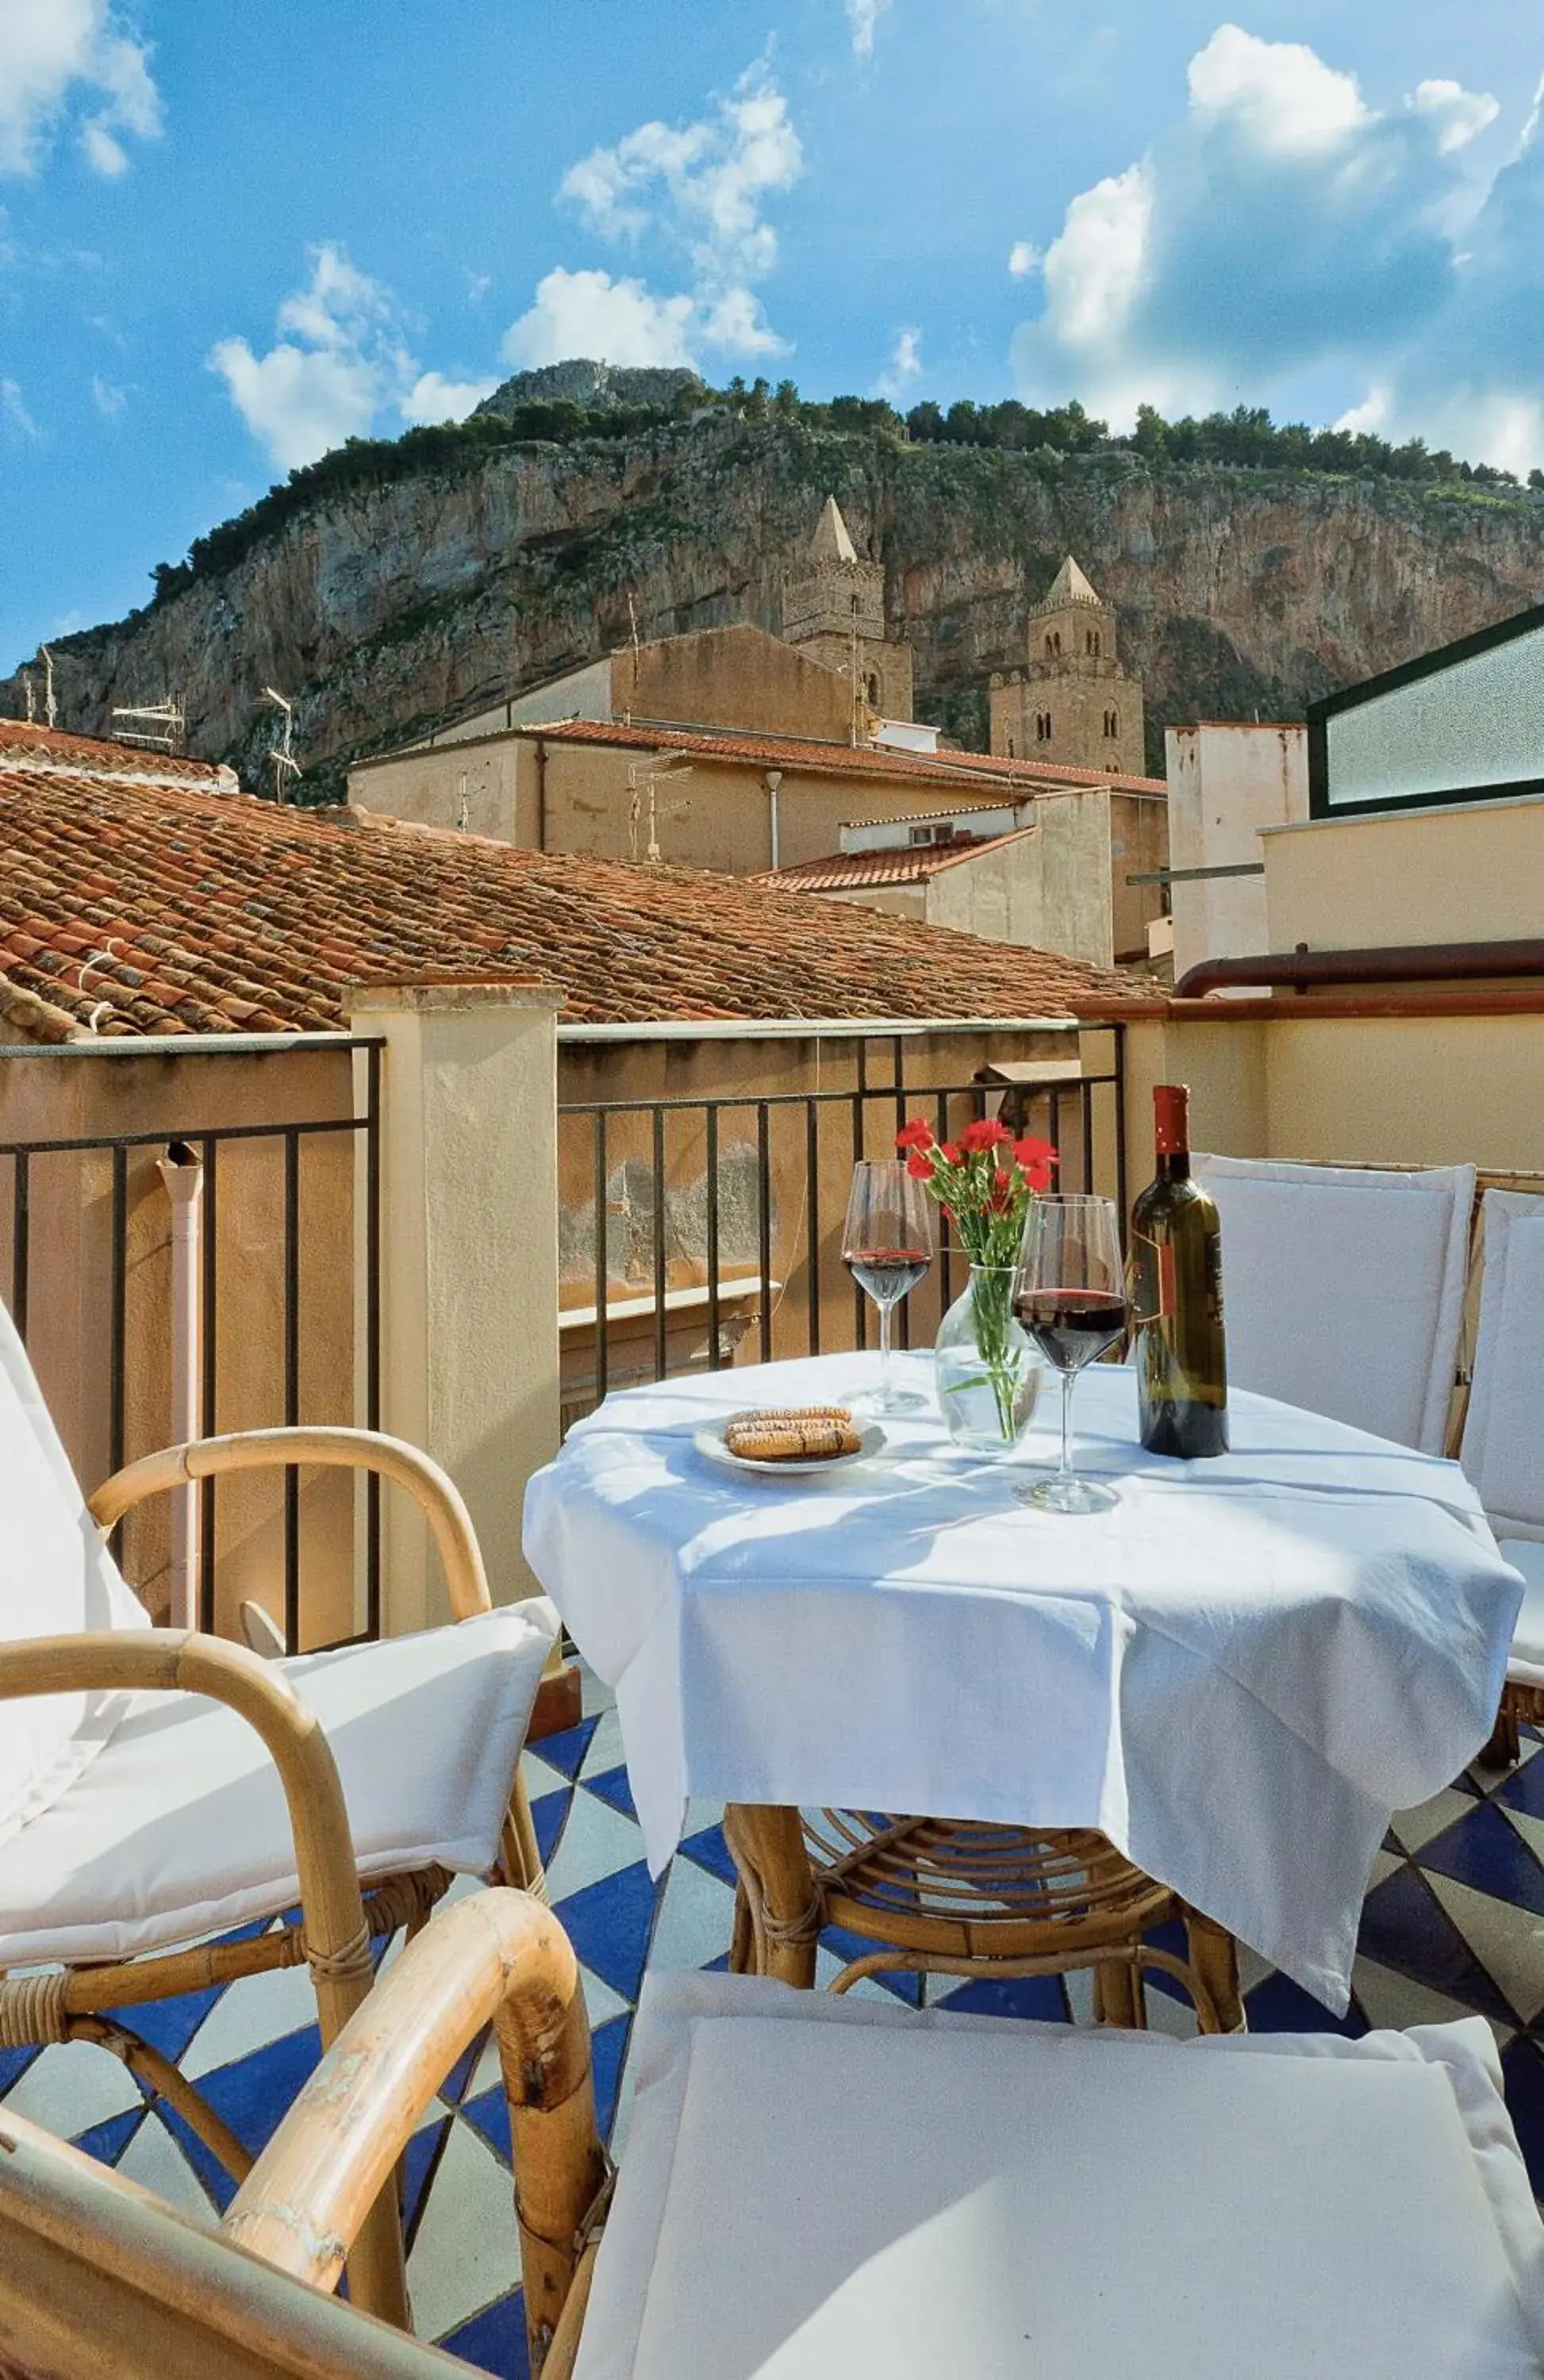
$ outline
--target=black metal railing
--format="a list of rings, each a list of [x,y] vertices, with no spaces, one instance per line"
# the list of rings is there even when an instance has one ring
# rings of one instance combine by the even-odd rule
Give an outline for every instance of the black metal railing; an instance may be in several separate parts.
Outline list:
[[[340,1117],[197,1124],[112,1135],[0,1141],[0,1215],[3,1219],[8,1169],[10,1262],[6,1304],[24,1344],[40,1324],[40,1290],[55,1299],[75,1290],[58,1276],[71,1257],[80,1282],[79,1347],[87,1354],[106,1344],[105,1379],[91,1362],[79,1434],[101,1449],[103,1399],[107,1471],[153,1449],[129,1443],[129,1366],[145,1345],[161,1346],[169,1335],[169,1299],[141,1298],[131,1335],[130,1282],[145,1265],[144,1232],[135,1233],[141,1203],[152,1196],[152,1160],[167,1152],[200,1167],[198,1434],[300,1422],[308,1321],[315,1321],[314,1303],[302,1294],[302,1270],[331,1288],[334,1338],[349,1337],[352,1352],[334,1387],[344,1418],[381,1426],[381,1041],[335,1038],[329,1050],[362,1054],[354,1112]],[[278,1211],[278,1297],[243,1295],[238,1415],[222,1379],[221,1327],[232,1269],[243,1266],[250,1291],[252,1245],[267,1239],[275,1205]],[[313,1648],[303,1594],[300,1466],[285,1465],[283,1490],[283,1611],[286,1649]],[[380,1478],[369,1474],[363,1487],[361,1626],[328,1642],[360,1642],[379,1638],[383,1613]],[[203,1629],[216,1625],[217,1483],[210,1478],[198,1486],[198,1619]],[[309,1208],[304,1152],[349,1138],[359,1154],[346,1189],[334,1179],[320,1230]],[[274,1165],[265,1181],[237,1153],[272,1147]],[[23,1065],[60,1060],[64,1052],[6,1050],[0,1056]],[[254,1410],[251,1382],[267,1371],[279,1386]],[[54,1246],[39,1254],[40,1184]],[[100,1201],[103,1169],[107,1185],[105,1248],[101,1245]],[[59,1218],[73,1211],[73,1235],[57,1245]],[[102,1062],[133,1065],[138,1059],[116,1054]],[[64,1062],[91,1062],[76,1050]]]
[[[1106,1072],[1030,1061],[944,1084],[907,1081],[906,1036],[857,1039],[853,1082],[841,1088],[566,1101],[558,1107],[565,1235],[565,1424],[592,1407],[613,1388],[687,1368],[723,1366],[748,1338],[759,1359],[864,1348],[869,1342],[869,1304],[841,1267],[840,1233],[852,1163],[894,1152],[894,1135],[913,1113],[925,1115],[940,1139],[954,1138],[968,1121],[1001,1111],[1017,1131],[1049,1138],[1060,1151],[1059,1183],[1066,1189],[1107,1187],[1125,1214],[1126,1184],[1120,1026],[1109,1027],[1113,1060]],[[942,1218],[939,1264],[897,1313],[897,1343],[926,1342],[964,1283],[961,1255]],[[590,1294],[582,1305],[575,1296],[581,1279]]]

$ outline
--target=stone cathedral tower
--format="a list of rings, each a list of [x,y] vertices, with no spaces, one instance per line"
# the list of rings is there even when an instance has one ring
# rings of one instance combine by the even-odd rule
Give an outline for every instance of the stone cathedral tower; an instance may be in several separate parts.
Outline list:
[[[912,717],[912,656],[908,644],[885,638],[883,566],[858,557],[834,495],[824,505],[802,568],[788,575],[784,592],[784,639],[845,678],[856,673],[857,693],[870,710],[883,717],[907,721]]]
[[[1140,681],[1128,675],[1117,659],[1118,613],[1098,594],[1076,560],[1067,555],[1047,595],[1028,613],[1027,664],[1008,674],[992,675],[990,687],[991,751],[995,755],[1132,774],[1146,774],[1143,699]]]

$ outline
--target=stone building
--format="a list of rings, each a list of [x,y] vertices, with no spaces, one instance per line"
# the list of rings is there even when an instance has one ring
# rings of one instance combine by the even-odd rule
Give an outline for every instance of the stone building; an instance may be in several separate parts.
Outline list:
[[[825,503],[802,571],[790,575],[784,586],[783,638],[845,679],[870,711],[883,718],[905,721],[912,718],[913,666],[909,645],[886,638],[883,565],[859,558],[834,495]]]
[[[1076,561],[1068,554],[1046,596],[1028,613],[1026,665],[1006,674],[993,674],[990,687],[990,731],[991,754],[1134,774],[1144,769],[1144,717],[1141,682],[1128,675],[1117,658],[1118,613],[1096,592]]]

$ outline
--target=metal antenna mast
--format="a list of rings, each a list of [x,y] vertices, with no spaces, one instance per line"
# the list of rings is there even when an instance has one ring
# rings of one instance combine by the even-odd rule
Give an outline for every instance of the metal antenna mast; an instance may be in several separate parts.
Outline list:
[[[55,695],[53,657],[49,649],[44,645],[38,650],[45,666],[45,721],[48,728],[52,730],[56,726],[57,708]]]
[[[298,779],[303,773],[300,764],[293,758],[292,736],[294,706],[290,699],[266,684],[262,689],[263,698],[275,706],[282,715],[283,722],[281,735],[269,755],[274,772],[274,800],[281,804],[285,801],[286,774]]]
[[[185,749],[186,718],[180,697],[170,694],[161,704],[115,707],[112,715],[118,741],[178,755]],[[122,722],[141,722],[131,726],[119,726]]]

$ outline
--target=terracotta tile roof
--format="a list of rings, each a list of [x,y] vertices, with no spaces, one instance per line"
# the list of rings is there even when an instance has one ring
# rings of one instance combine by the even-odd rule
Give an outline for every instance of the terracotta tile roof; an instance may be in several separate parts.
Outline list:
[[[226,766],[106,739],[82,736],[29,722],[0,717],[0,766],[22,767],[34,773],[69,773],[82,778],[104,776],[143,783],[199,785],[226,793],[239,790],[235,772]]]
[[[815,922],[807,899],[718,876],[525,851],[453,831],[400,824],[355,810],[297,810],[255,798],[0,767],[0,994],[40,1003],[36,1038],[62,1038],[92,1023],[102,1035],[335,1029],[346,1020],[352,984],[472,975],[503,981],[537,979],[563,992],[569,1018],[602,1022],[690,1018],[1076,1014],[1151,993],[1134,977],[830,904]]]
[[[864,746],[669,722],[564,719],[549,722],[518,722],[465,741],[470,744],[517,737],[646,752],[664,749],[796,772],[845,775],[932,785],[961,785],[974,776],[993,780],[992,790],[1010,799],[1013,787],[1099,786],[1163,795],[1168,788],[1162,781],[959,751],[917,754],[891,747]],[[396,751],[355,764],[353,774],[360,774],[402,757]]]
[[[806,893],[857,890],[924,881],[928,878],[1035,832],[1032,827],[1007,833],[983,837],[951,845],[928,845],[844,853],[760,874],[752,880],[770,887]]]

